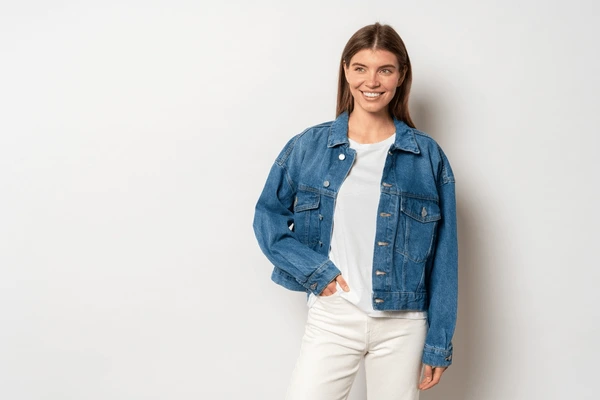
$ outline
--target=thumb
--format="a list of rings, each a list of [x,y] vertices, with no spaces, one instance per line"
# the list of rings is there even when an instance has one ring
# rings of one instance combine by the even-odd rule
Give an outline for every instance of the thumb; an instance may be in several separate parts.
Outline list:
[[[343,275],[338,275],[338,276],[336,279],[336,280],[340,286],[345,292],[349,292],[350,290],[350,289],[347,283],[343,277],[341,276]]]

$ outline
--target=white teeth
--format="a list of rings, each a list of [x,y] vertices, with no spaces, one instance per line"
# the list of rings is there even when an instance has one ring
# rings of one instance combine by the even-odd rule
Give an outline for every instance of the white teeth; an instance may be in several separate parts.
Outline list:
[[[367,97],[377,97],[381,95],[381,93],[377,93],[363,92],[363,94]]]

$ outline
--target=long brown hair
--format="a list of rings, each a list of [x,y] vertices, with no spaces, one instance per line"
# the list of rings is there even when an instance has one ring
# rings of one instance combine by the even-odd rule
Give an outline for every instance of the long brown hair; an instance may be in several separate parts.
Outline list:
[[[400,87],[398,87],[394,96],[388,105],[388,109],[391,115],[404,122],[408,125],[414,128],[415,126],[410,116],[408,108],[408,102],[412,79],[412,71],[409,57],[403,41],[396,31],[390,25],[381,25],[379,22],[374,24],[366,26],[358,30],[348,41],[343,51],[340,64],[336,113],[336,117],[346,111],[349,113],[353,112],[354,101],[344,74],[344,68],[345,64],[349,64],[353,56],[360,51],[364,49],[376,49],[388,51],[396,55],[399,64],[400,70],[405,70],[404,79]]]

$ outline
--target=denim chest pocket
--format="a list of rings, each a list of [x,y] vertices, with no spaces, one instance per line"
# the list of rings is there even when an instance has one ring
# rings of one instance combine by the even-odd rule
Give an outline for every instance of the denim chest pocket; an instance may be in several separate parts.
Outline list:
[[[396,250],[413,261],[420,263],[426,261],[431,254],[436,235],[437,221],[441,220],[441,214],[439,206],[436,201],[407,197],[401,197],[401,211],[396,244]]]
[[[319,239],[319,230],[320,216],[319,211],[320,201],[320,197],[319,193],[307,191],[298,191],[294,203],[294,230],[300,242],[312,246],[318,243]]]

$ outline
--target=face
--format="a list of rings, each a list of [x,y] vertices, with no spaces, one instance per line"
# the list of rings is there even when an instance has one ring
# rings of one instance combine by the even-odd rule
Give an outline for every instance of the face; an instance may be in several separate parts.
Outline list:
[[[354,111],[360,110],[372,113],[387,113],[387,107],[394,96],[396,90],[402,83],[404,76],[404,70],[400,68],[396,56],[392,53],[386,50],[381,50],[363,49],[355,54],[349,62],[344,64],[345,76],[349,85],[350,91],[354,99]]]

